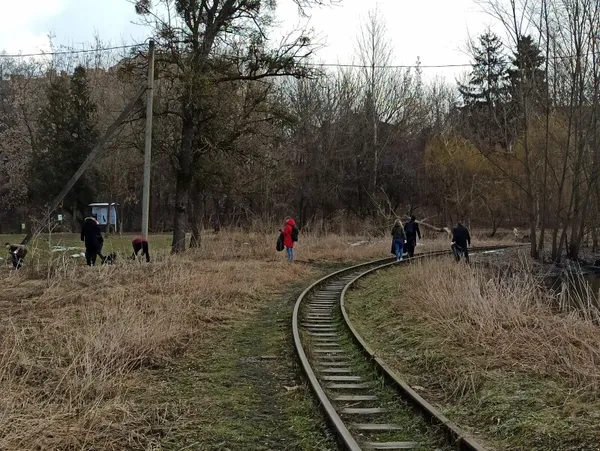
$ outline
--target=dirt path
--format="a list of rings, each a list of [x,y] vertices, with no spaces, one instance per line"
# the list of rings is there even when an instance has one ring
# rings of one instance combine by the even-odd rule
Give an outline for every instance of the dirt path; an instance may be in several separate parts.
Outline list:
[[[202,349],[192,348],[178,367],[148,372],[148,391],[138,391],[140,398],[134,401],[146,409],[150,427],[157,437],[152,449],[173,450],[327,450],[337,449],[335,442],[328,434],[321,415],[300,375],[292,345],[290,321],[295,297],[301,292],[299,288],[286,296],[263,301],[264,306],[245,321],[221,326],[202,339]]]

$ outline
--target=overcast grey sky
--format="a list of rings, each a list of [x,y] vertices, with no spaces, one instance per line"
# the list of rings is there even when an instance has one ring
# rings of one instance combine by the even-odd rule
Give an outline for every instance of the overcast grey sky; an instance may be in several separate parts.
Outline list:
[[[475,36],[493,23],[492,19],[480,11],[474,0],[342,0],[340,5],[312,10],[308,23],[327,45],[317,56],[321,62],[336,63],[351,63],[355,59],[356,37],[360,28],[361,21],[365,19],[369,10],[377,6],[386,22],[389,37],[395,50],[394,64],[413,64],[419,56],[423,65],[469,63],[469,58],[464,52],[469,34]],[[148,31],[132,23],[136,18],[132,4],[126,0],[29,0],[21,2],[14,0],[0,0],[0,48],[10,53],[30,53],[49,50],[48,34],[52,33],[55,37],[55,43],[81,48],[88,47],[96,33],[105,41],[115,45],[143,41],[148,35]],[[299,17],[296,7],[291,0],[279,0],[278,16],[285,28],[303,25],[307,22]],[[465,69],[425,69],[427,77],[437,74],[443,75],[451,79]]]

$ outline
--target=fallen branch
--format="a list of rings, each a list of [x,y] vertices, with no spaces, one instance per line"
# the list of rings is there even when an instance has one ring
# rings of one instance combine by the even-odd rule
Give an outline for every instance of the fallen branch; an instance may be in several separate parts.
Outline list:
[[[452,233],[450,228],[446,227],[439,227],[426,223],[427,222],[417,220],[416,223],[426,228],[439,233],[444,233],[444,232],[451,236]],[[404,219],[405,217],[407,221],[411,219],[409,215],[404,215]]]
[[[395,212],[392,206],[390,199],[382,188],[380,188],[382,192],[386,199],[388,208],[391,214],[390,215],[386,214],[377,201],[369,193],[369,196],[381,215],[389,220],[390,219],[401,219]],[[451,238],[452,234],[451,229],[447,227],[438,227],[430,224],[423,221],[415,221],[424,227],[436,232],[441,233],[447,233]],[[408,222],[411,218],[407,214],[402,217]]]

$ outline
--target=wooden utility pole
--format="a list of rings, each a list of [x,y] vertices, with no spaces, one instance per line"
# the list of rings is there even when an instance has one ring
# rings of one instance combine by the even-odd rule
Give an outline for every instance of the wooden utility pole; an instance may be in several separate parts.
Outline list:
[[[138,100],[143,96],[147,88],[144,87],[139,90],[131,101],[115,121],[109,127],[74,175],[72,177],[54,200],[50,206],[47,213],[43,219],[39,228],[42,229],[52,216],[64,198],[83,174],[88,167],[92,164],[95,159],[122,124],[125,119],[127,119],[134,109]],[[26,235],[21,244],[26,245],[34,234],[40,230],[32,231]]]
[[[145,136],[144,171],[143,182],[142,209],[142,235],[146,238],[148,237],[149,221],[150,193],[151,163],[152,126],[153,112],[153,98],[154,76],[154,41],[150,39],[149,43],[147,89],[146,121]]]

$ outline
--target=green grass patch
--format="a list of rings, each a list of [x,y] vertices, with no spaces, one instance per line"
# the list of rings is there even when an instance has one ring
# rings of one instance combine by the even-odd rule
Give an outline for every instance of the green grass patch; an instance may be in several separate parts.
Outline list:
[[[160,416],[145,415],[155,420],[148,426],[155,429],[157,449],[170,450],[194,449],[211,450],[337,450],[337,444],[330,434],[312,394],[301,378],[292,341],[290,325],[294,294],[284,298],[256,299],[264,305],[255,313],[243,320],[224,324],[204,335],[201,347],[192,346],[179,366],[146,372],[147,390],[139,391],[133,400],[137,406],[144,406],[145,412],[162,411],[169,414]]]
[[[372,275],[359,282],[358,287],[347,294],[347,306],[351,318],[361,334],[394,369],[403,378],[428,400],[440,408],[448,417],[493,449],[530,451],[565,450],[598,450],[600,433],[600,402],[593,388],[577,385],[577,381],[564,374],[561,361],[551,362],[540,349],[540,366],[535,369],[528,360],[514,356],[528,356],[535,360],[535,340],[530,349],[520,343],[518,351],[510,348],[511,333],[516,337],[525,333],[504,316],[500,319],[510,332],[488,329],[485,322],[478,324],[471,312],[457,308],[453,314],[437,315],[424,296],[417,295],[427,284],[432,290],[439,283],[432,273],[439,273],[441,277],[454,277],[445,269],[452,264],[447,258],[408,267],[397,267]],[[540,315],[533,320],[523,320],[522,328],[533,337],[537,329],[544,329],[538,322],[552,321],[551,314],[540,309]],[[493,354],[485,343],[492,342],[498,336],[498,351]],[[448,332],[459,328],[464,326],[464,335]],[[487,314],[493,317],[501,314],[490,308]],[[475,298],[486,291],[472,290]],[[471,277],[471,269],[465,269],[465,277]],[[573,330],[572,340],[576,340],[577,331]],[[557,347],[564,346],[557,340]]]

